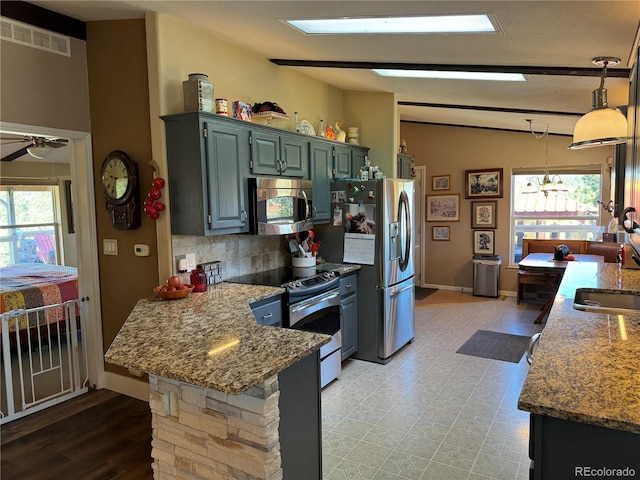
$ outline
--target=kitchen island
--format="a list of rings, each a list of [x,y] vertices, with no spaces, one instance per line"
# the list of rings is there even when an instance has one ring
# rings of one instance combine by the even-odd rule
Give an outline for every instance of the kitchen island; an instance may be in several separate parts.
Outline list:
[[[105,355],[106,361],[127,368],[131,371],[148,373],[151,387],[150,401],[153,432],[152,450],[154,477],[165,479],[188,478],[235,478],[268,479],[293,478],[285,468],[292,456],[289,448],[318,443],[316,451],[307,451],[306,464],[314,466],[314,477],[321,478],[319,364],[318,349],[330,340],[329,336],[309,332],[257,325],[249,304],[282,294],[283,288],[224,283],[203,293],[193,293],[184,299],[169,301],[156,297],[139,300]],[[290,406],[304,401],[304,412]],[[291,438],[299,426],[300,438]],[[283,429],[287,431],[285,440],[281,439]]]
[[[534,355],[534,360],[526,379],[518,403],[519,409],[531,412],[530,449],[534,479],[568,479],[589,476],[597,478],[640,477],[640,342],[640,316],[604,314],[580,311],[573,308],[575,289],[584,287],[640,291],[640,270],[619,270],[617,264],[575,263],[568,265]]]

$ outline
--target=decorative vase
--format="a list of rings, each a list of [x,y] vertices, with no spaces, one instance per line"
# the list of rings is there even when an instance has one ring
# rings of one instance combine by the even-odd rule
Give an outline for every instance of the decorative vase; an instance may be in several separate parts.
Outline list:
[[[214,90],[213,83],[209,81],[207,75],[198,73],[188,74],[189,79],[183,82],[184,110],[188,112],[195,111],[200,111],[214,113]]]

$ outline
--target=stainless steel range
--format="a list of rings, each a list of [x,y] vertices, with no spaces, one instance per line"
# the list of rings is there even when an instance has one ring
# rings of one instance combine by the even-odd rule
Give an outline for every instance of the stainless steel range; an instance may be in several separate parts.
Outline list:
[[[341,357],[340,300],[339,275],[334,272],[324,272],[308,275],[298,269],[285,267],[228,279],[229,282],[259,285],[281,286],[286,289],[286,300],[284,324],[286,328],[296,329],[331,335],[331,341],[320,349],[321,364],[321,387],[325,386],[339,376],[341,371]]]

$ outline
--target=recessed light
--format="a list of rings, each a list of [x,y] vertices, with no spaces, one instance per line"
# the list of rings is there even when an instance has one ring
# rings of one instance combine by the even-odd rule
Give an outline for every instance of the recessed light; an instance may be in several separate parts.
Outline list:
[[[500,81],[527,81],[526,77],[522,74],[516,73],[482,72],[449,71],[423,70],[405,70],[383,69],[373,69],[374,72],[381,76],[395,77],[414,78],[448,79],[461,80],[477,80]]]
[[[497,23],[487,14],[478,14],[476,15],[448,15],[426,16],[374,17],[286,20],[286,22],[308,34],[408,34],[431,33],[498,33]]]

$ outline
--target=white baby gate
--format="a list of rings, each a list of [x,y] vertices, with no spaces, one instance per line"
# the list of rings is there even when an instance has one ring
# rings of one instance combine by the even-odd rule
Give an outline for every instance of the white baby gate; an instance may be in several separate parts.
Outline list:
[[[3,366],[2,399],[0,413],[0,425],[49,407],[87,392],[88,388],[87,350],[82,339],[86,334],[85,316],[83,310],[84,304],[79,300],[71,300],[60,304],[28,309],[19,309],[1,314],[2,328],[2,360]]]

